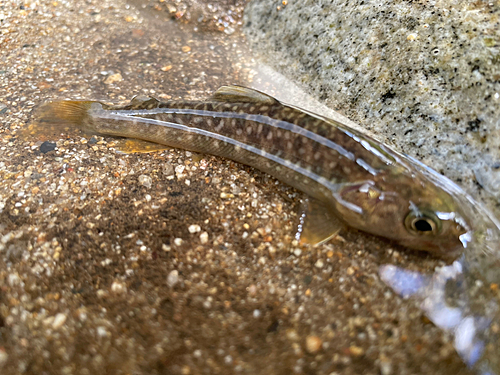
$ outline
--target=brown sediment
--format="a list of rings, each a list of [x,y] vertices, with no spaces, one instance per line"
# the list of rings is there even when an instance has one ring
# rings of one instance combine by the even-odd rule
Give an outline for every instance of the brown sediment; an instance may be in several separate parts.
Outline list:
[[[469,373],[445,335],[425,319],[417,306],[396,296],[377,278],[379,264],[392,263],[428,271],[442,262],[395,247],[377,239],[354,232],[342,232],[342,237],[316,250],[296,245],[290,235],[300,197],[298,192],[251,168],[210,156],[195,162],[192,154],[177,150],[137,155],[118,155],[113,151],[115,139],[98,137],[52,139],[58,148],[43,155],[38,148],[41,142],[18,140],[15,132],[27,124],[33,105],[53,99],[84,98],[126,101],[136,94],[194,99],[210,93],[220,85],[221,75],[230,83],[244,75],[229,60],[237,35],[214,39],[177,29],[180,23],[141,24],[144,16],[120,1],[103,0],[88,2],[39,1],[33,10],[28,0],[23,10],[7,2],[2,10],[1,36],[0,100],[9,110],[0,114],[0,289],[0,363],[2,375],[54,373],[93,374],[106,373],[134,373],[141,374],[258,373],[377,374],[383,371],[418,374],[438,373],[463,375]],[[120,72],[122,79],[106,81],[108,77]],[[190,53],[181,52],[184,45],[192,47]],[[160,68],[171,65],[167,73]]]
[[[198,27],[205,31],[218,31],[223,32],[229,35],[241,27],[243,10],[249,0],[214,0],[210,1],[190,0],[184,0],[180,1],[174,0],[158,0],[140,1],[134,0],[132,3],[148,7],[163,13],[171,18],[180,22]]]

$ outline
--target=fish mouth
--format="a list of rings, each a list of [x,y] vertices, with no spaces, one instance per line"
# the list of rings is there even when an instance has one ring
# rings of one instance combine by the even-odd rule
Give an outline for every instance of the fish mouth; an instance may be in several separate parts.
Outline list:
[[[436,246],[436,254],[445,260],[454,260],[464,253],[467,247],[469,241],[466,237],[462,237],[463,235],[453,241],[449,241],[438,243],[439,244],[433,243],[438,246]]]
[[[435,238],[431,239],[417,238],[407,238],[403,241],[396,241],[401,245],[407,248],[425,252],[442,259],[446,261],[454,260],[464,252],[468,243],[468,239],[449,238],[439,240]]]

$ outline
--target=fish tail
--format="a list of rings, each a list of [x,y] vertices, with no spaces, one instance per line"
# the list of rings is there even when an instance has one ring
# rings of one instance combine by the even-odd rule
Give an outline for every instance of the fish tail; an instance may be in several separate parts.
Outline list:
[[[53,101],[42,105],[34,111],[33,121],[24,129],[20,133],[21,137],[51,138],[55,136],[60,136],[61,133],[67,134],[70,133],[87,133],[92,130],[92,118],[89,112],[94,101]]]
[[[93,102],[91,101],[54,101],[42,105],[37,112],[37,121],[41,123],[55,124],[62,123],[78,127],[84,126],[86,121],[90,118],[89,111]]]

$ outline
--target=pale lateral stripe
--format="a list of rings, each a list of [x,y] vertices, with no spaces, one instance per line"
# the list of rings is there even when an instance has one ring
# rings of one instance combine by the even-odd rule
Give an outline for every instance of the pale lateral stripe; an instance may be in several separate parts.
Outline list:
[[[392,165],[394,162],[395,161],[391,160],[384,155],[378,150],[374,147],[367,141],[365,140],[361,140],[360,142],[365,149],[376,155],[381,159],[388,165]],[[360,138],[358,137],[354,138],[353,139],[357,140]]]
[[[358,136],[348,131],[344,130],[344,133],[360,144],[367,150],[374,154],[384,162],[384,163],[388,165],[392,165],[396,160],[392,160],[387,157],[374,147],[370,145],[370,143],[366,140],[362,139]]]
[[[160,126],[179,130],[204,136],[231,144],[275,162],[300,174],[315,181],[329,189],[340,204],[360,214],[364,213],[362,208],[347,201],[343,200],[339,192],[344,184],[336,184],[332,183],[323,177],[314,173],[291,162],[253,146],[236,140],[232,138],[215,133],[206,130],[170,122],[147,118],[132,116],[129,112],[125,113],[106,110],[92,110],[90,114],[95,118],[128,121],[135,121],[140,118],[139,122]]]
[[[324,121],[333,126],[337,129],[343,132],[343,133],[362,145],[366,150],[371,152],[384,162],[387,165],[391,165],[395,162],[400,162],[399,158],[397,158],[393,155],[381,144],[379,146],[387,155],[381,152],[370,144],[367,140],[361,138],[353,133],[353,132],[346,129],[346,126],[339,122],[298,107],[288,104],[288,106],[295,109],[303,112],[317,119]],[[375,170],[373,166],[371,170]],[[367,171],[371,173],[368,169]],[[379,171],[377,169],[377,174]]]
[[[348,151],[336,143],[318,134],[294,124],[286,121],[273,119],[268,116],[233,112],[218,112],[214,111],[179,108],[156,108],[144,110],[120,110],[120,112],[131,116],[139,116],[145,114],[184,114],[200,116],[209,116],[215,118],[235,118],[247,120],[265,124],[274,127],[289,131],[295,134],[301,135],[309,139],[335,150],[337,152],[348,159],[356,162],[360,166],[372,175],[377,175],[379,171],[360,158],[356,158],[354,154]],[[367,150],[373,153],[383,160],[388,165],[388,159],[377,150],[372,147],[367,148],[368,142],[359,140],[359,138],[348,132],[343,132],[364,146]]]
[[[371,174],[375,176],[378,172],[378,170],[369,165],[367,162],[360,158],[357,158],[355,162]]]
[[[155,109],[139,110],[135,110],[119,111],[122,113],[132,116],[139,116],[145,114],[158,114],[162,113],[171,114],[182,114],[202,116],[209,116],[215,118],[235,118],[247,120],[265,124],[274,127],[290,131],[295,134],[298,134],[319,143],[332,149],[350,160],[355,160],[355,155],[336,143],[318,134],[294,124],[286,121],[273,119],[267,116],[258,114],[252,114],[232,112],[222,112],[214,111],[179,108],[153,108]]]

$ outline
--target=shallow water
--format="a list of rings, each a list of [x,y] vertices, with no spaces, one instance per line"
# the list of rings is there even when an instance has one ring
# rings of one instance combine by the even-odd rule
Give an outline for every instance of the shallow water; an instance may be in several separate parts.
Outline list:
[[[423,317],[419,298],[404,300],[387,288],[378,276],[380,267],[388,264],[428,275],[446,263],[423,254],[402,249],[372,236],[350,231],[316,249],[293,244],[293,225],[301,195],[270,177],[242,165],[212,157],[197,158],[179,149],[144,155],[117,155],[113,150],[113,138],[71,136],[57,137],[55,150],[43,153],[39,141],[16,140],[15,131],[27,124],[32,107],[50,99],[74,98],[124,102],[139,93],[164,98],[202,99],[223,84],[236,83],[261,89],[285,101],[323,112],[317,103],[306,103],[306,96],[283,77],[261,64],[247,47],[238,29],[231,33],[196,30],[196,22],[186,24],[135,1],[128,3],[104,1],[83,3],[40,1],[36,13],[18,14],[18,7],[1,10],[11,18],[0,25],[10,33],[1,35],[0,60],[10,62],[5,73],[0,73],[0,101],[8,110],[1,109],[2,152],[0,156],[0,230],[2,250],[0,254],[0,363],[4,374],[56,372],[95,373],[110,371],[129,373],[271,373],[365,374],[418,373],[469,374],[447,334]],[[469,293],[462,315],[492,316],[471,303],[477,294]],[[479,337],[488,349],[489,336]],[[473,320],[477,332],[484,321]],[[472,291],[476,278],[464,290]],[[494,292],[488,283],[483,290]],[[470,318],[462,326],[471,327]]]
[[[381,265],[379,271],[381,279],[397,293],[406,299],[410,298],[417,302],[420,307],[431,321],[453,337],[453,345],[468,367],[480,374],[500,374],[500,295],[499,291],[500,271],[498,264],[499,254],[490,254],[479,263],[473,259],[476,253],[482,254],[483,250],[472,245],[466,250],[466,254],[450,265],[437,267],[434,273],[414,271],[391,265]],[[283,102],[293,104],[342,122],[359,130],[364,129],[340,114],[323,105],[303,91],[300,87],[264,63],[265,56],[259,57],[247,48],[243,47],[244,52],[233,57],[249,71],[248,80],[239,83],[271,94]],[[241,39],[236,43],[246,43]],[[492,250],[498,252],[497,246]],[[482,215],[491,215],[489,212]]]
[[[490,239],[479,238],[473,241],[465,251],[464,255],[450,265],[436,267],[435,271],[419,271],[407,269],[393,265],[380,265],[379,272],[381,279],[402,297],[416,302],[434,324],[450,334],[455,348],[468,367],[480,374],[500,374],[500,265],[499,224],[493,214],[476,204],[478,211],[475,215],[478,222],[486,221],[494,234]],[[328,116],[322,106],[317,106],[315,110]],[[358,129],[362,128],[348,120],[344,122]],[[263,60],[270,61],[269,57],[264,55]],[[466,195],[463,191],[458,194]],[[376,138],[377,134],[370,134]]]
[[[480,274],[482,270],[475,272],[470,269],[470,264],[462,257],[451,265],[439,268],[432,274],[426,274],[407,270],[390,265],[380,267],[380,278],[404,298],[411,298],[417,301],[421,308],[432,322],[452,335],[454,347],[467,365],[479,374],[498,374],[500,370],[499,363],[499,346],[500,300],[498,294],[498,284],[484,284]]]

